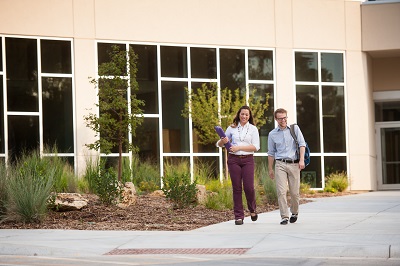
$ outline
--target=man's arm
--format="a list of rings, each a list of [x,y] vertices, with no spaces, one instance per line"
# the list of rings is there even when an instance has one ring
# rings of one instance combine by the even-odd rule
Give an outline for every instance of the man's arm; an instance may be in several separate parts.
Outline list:
[[[304,158],[305,150],[305,146],[301,146],[300,148],[300,152],[299,167],[300,169],[304,169],[305,167]]]
[[[272,180],[273,179],[275,178],[274,173],[274,169],[273,169],[275,158],[271,156],[268,156],[268,168],[269,176]],[[303,165],[304,163],[304,152],[303,154]]]

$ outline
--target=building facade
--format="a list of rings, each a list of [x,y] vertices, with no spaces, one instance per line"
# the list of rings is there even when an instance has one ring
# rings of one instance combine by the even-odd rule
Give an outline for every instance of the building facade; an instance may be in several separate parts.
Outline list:
[[[98,65],[107,60],[107,53],[114,44],[123,49],[133,49],[138,55],[138,98],[145,101],[143,124],[132,141],[138,145],[142,159],[150,159],[159,163],[162,175],[164,163],[171,158],[187,160],[193,170],[197,165],[206,163],[214,168],[217,175],[223,172],[223,151],[213,145],[199,145],[191,120],[181,116],[185,100],[185,87],[192,91],[204,84],[215,84],[218,91],[222,88],[237,89],[244,95],[254,89],[259,96],[268,94],[268,122],[260,129],[261,147],[255,158],[260,162],[267,162],[267,133],[274,127],[273,110],[282,107],[288,110],[289,122],[299,124],[311,149],[311,163],[301,175],[316,189],[323,189],[325,182],[324,177],[333,172],[344,171],[350,176],[350,190],[400,189],[400,1],[315,0],[203,1],[74,0],[60,1],[1,0],[0,5],[0,160],[10,160],[24,149],[40,148],[44,155],[53,155],[45,146],[57,144],[57,155],[66,157],[80,175],[85,171],[87,158],[96,154],[84,145],[95,141],[94,133],[85,125],[84,116],[96,111],[97,91],[89,81],[89,77],[97,77]],[[111,161],[117,154],[108,155]]]

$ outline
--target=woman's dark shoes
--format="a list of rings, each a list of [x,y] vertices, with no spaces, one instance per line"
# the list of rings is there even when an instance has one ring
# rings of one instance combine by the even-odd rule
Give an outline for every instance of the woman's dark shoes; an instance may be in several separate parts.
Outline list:
[[[256,213],[251,213],[251,220],[253,221],[257,221],[258,217],[258,214]]]
[[[236,219],[235,221],[235,225],[242,225],[243,223],[243,219]]]

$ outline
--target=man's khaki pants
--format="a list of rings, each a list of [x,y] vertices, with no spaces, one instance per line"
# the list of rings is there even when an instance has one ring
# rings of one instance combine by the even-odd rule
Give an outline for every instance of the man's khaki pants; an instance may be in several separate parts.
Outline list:
[[[281,218],[289,218],[290,216],[288,211],[287,198],[288,185],[291,199],[290,210],[292,214],[298,214],[299,209],[300,191],[300,171],[298,163],[287,163],[280,161],[275,161],[275,176],[277,192],[279,206]]]

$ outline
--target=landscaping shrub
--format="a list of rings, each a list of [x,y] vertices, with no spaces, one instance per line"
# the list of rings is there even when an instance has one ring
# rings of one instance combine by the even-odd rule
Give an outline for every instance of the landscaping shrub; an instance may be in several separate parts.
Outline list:
[[[95,188],[96,194],[103,203],[108,205],[115,204],[121,199],[123,186],[118,180],[117,171],[112,168],[105,169],[100,169],[100,174],[95,177]]]
[[[174,208],[180,209],[188,207],[191,205],[197,205],[197,200],[196,193],[197,195],[196,181],[191,182],[190,175],[187,173],[180,174],[176,173],[174,174],[170,174],[166,175],[163,179],[163,183],[164,185],[162,189],[166,197],[172,201],[174,205]]]
[[[92,159],[88,159],[85,172],[84,178],[87,182],[88,187],[90,192],[96,194],[99,198],[101,202],[108,205],[117,203],[121,198],[122,194],[123,184],[119,182],[116,170],[112,167],[106,168],[106,159],[102,159],[94,161],[94,163]]]
[[[347,189],[348,185],[348,178],[346,173],[344,172],[335,172],[337,173],[332,173],[324,179],[326,180],[325,185],[324,191],[329,192],[335,193],[338,192],[342,192]]]

